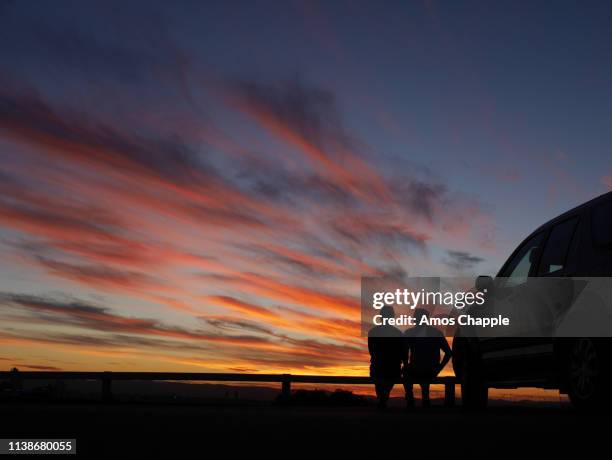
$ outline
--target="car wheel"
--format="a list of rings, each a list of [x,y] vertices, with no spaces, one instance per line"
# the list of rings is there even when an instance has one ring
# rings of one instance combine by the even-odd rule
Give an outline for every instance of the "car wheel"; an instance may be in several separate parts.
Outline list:
[[[610,398],[606,393],[606,388],[605,381],[607,380],[602,366],[603,358],[602,353],[593,339],[587,338],[582,338],[573,342],[568,353],[567,370],[568,395],[573,405],[580,409],[595,409],[600,408],[606,405]]]

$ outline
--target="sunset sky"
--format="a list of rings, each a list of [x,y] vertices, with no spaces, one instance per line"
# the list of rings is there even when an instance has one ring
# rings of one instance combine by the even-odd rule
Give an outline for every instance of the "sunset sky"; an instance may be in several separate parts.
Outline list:
[[[359,327],[360,275],[493,275],[516,245],[536,227],[557,214],[612,188],[612,10],[608,2],[254,2],[0,2],[0,367],[25,369],[274,372],[367,375],[368,355]]]

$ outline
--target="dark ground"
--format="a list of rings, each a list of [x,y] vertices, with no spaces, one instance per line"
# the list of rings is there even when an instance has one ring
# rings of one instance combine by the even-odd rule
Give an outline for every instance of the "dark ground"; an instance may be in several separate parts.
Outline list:
[[[364,454],[410,457],[436,456],[508,458],[540,458],[601,456],[608,450],[612,432],[609,416],[577,414],[568,407],[550,405],[534,406],[513,405],[489,408],[487,412],[480,414],[465,414],[460,407],[449,409],[439,407],[407,413],[395,407],[381,413],[374,407],[287,407],[261,403],[193,405],[175,404],[134,404],[6,402],[0,405],[1,416],[0,437],[57,438],[76,438],[78,454],[101,454],[113,459],[122,452],[133,453],[162,454],[164,458],[216,457],[241,455],[294,457],[298,454],[322,455],[338,449],[347,455]]]

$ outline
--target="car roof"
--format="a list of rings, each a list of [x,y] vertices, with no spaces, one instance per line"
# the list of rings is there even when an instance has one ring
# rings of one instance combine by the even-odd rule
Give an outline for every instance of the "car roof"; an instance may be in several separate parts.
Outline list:
[[[576,214],[600,201],[605,201],[608,199],[612,199],[612,191],[610,191],[594,198],[563,213],[541,225],[532,232],[525,238],[519,244],[500,268],[496,276],[500,274],[509,261],[523,244],[528,240],[538,233],[547,229],[551,226],[567,218]]]
[[[566,218],[578,213],[584,209],[589,207],[593,205],[599,201],[604,201],[612,197],[612,191],[610,191],[594,198],[563,213],[545,223],[541,225],[535,230],[530,234],[530,236],[535,234],[558,222],[562,221]]]

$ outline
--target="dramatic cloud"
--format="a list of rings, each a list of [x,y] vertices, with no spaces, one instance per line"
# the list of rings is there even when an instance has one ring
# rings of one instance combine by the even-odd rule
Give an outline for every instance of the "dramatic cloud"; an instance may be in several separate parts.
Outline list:
[[[379,175],[358,155],[353,152],[353,143],[345,132],[336,108],[334,96],[331,92],[315,88],[307,88],[298,81],[291,81],[278,85],[265,85],[251,81],[229,82],[227,89],[230,102],[258,122],[267,131],[292,147],[298,149],[312,165],[314,169],[346,191],[368,200],[375,198],[383,199],[387,193],[386,187]]]
[[[359,282],[361,275],[403,275],[434,270],[468,268],[481,261],[467,254],[449,252],[450,262],[430,260],[431,247],[479,246],[490,235],[489,216],[479,202],[450,189],[444,182],[403,166],[393,167],[351,127],[337,93],[299,78],[262,80],[208,73],[187,50],[179,49],[161,33],[141,42],[126,44],[78,27],[39,27],[22,44],[29,66],[44,70],[45,65],[66,76],[66,86],[83,89],[83,100],[74,89],[53,90],[34,75],[18,79],[8,71],[0,86],[0,243],[9,261],[33,279],[31,293],[2,295],[4,328],[0,340],[16,348],[37,346],[60,353],[158,359],[173,365],[212,369],[259,368],[270,370],[305,369],[327,372],[347,365],[355,371],[367,367],[365,344],[359,336]],[[101,302],[72,301],[85,295]],[[1,270],[14,271],[8,262]]]
[[[31,370],[40,371],[60,371],[61,369],[57,367],[53,366],[40,365],[26,364],[20,364],[19,368],[23,368]]]
[[[34,322],[97,331],[96,337],[64,332],[22,331],[21,340],[66,346],[95,347],[111,350],[160,348],[172,354],[197,351],[207,355],[211,345],[230,363],[322,368],[353,362],[365,352],[359,338],[359,276],[389,274],[404,276],[409,270],[399,262],[427,257],[428,245],[436,243],[436,236],[462,209],[478,215],[478,205],[452,196],[443,185],[410,177],[389,177],[368,163],[356,138],[347,133],[333,94],[295,81],[276,85],[232,81],[224,89],[231,106],[255,121],[267,136],[286,145],[292,155],[279,158],[269,152],[235,158],[229,164],[222,152],[211,153],[176,137],[153,137],[112,124],[82,111],[50,104],[37,90],[11,89],[0,93],[0,133],[16,147],[41,160],[38,167],[27,171],[19,160],[7,165],[1,174],[7,179],[0,187],[0,225],[17,233],[18,239],[6,239],[4,245],[16,253],[23,264],[41,269],[48,275],[88,289],[126,298],[125,305],[166,306],[208,327],[167,327],[162,313],[156,320],[114,314],[108,309],[85,304],[62,303],[34,296],[4,295],[4,303],[30,311]],[[451,268],[465,268],[478,260],[451,253]],[[8,319],[17,324],[25,319],[14,314]],[[6,331],[8,341],[18,341],[18,337]],[[244,344],[252,349],[245,358]],[[451,239],[457,228],[447,233]]]
[[[16,314],[8,318],[14,320],[19,317],[20,308],[27,310],[30,324],[40,323],[56,327],[62,325],[87,329],[96,335],[77,335],[50,331],[43,335],[25,330],[16,335],[12,330],[0,332],[0,341],[10,342],[41,342],[52,344],[104,347],[108,349],[140,347],[170,351],[198,351],[205,353],[212,350],[211,346],[223,346],[217,353],[231,361],[244,355],[244,346],[248,346],[252,353],[258,355],[256,361],[271,362],[276,359],[303,363],[299,367],[306,365],[318,367],[355,359],[364,353],[357,345],[348,346],[313,340],[297,339],[252,321],[220,317],[202,317],[203,322],[213,327],[207,330],[172,327],[155,320],[116,315],[108,308],[77,301],[68,301],[45,297],[7,293],[1,293],[0,302],[5,308],[16,310]],[[256,335],[247,335],[240,331],[248,331]],[[237,304],[235,299],[225,299]]]
[[[472,255],[468,253],[460,251],[447,251],[447,258],[445,262],[449,267],[458,271],[462,271],[469,270],[473,268],[480,263],[484,262],[484,259],[480,257]]]
[[[203,165],[195,160],[195,155],[177,140],[143,138],[138,136],[128,135],[74,110],[54,108],[44,101],[36,91],[4,87],[4,92],[0,93],[0,129],[7,138],[34,145],[43,145],[46,151],[61,158],[77,161],[85,165],[118,169],[127,169],[132,173],[143,178],[162,179],[170,183],[176,183],[205,178],[207,173]]]

